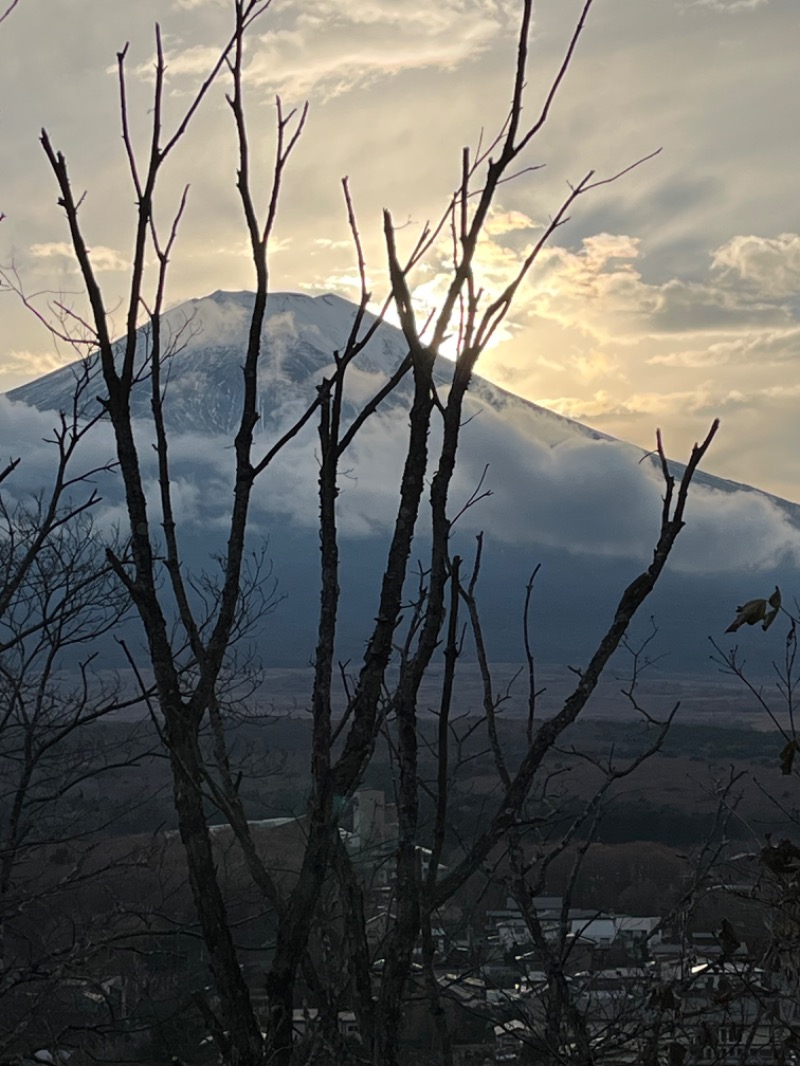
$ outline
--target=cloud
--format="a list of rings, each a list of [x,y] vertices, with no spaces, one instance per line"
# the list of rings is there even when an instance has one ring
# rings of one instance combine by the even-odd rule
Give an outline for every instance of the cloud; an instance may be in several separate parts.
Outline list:
[[[416,0],[399,5],[378,0],[365,3],[331,3],[327,0],[315,0],[300,7],[292,24],[263,34],[247,71],[250,81],[296,98],[322,94],[327,99],[402,72],[430,67],[454,68],[484,52],[507,25],[494,4],[475,0],[449,0],[434,7]]]
[[[628,418],[647,419],[651,426],[658,424],[669,412],[679,407],[687,418],[706,419],[722,412],[734,404],[742,404],[746,396],[740,391],[720,384],[711,377],[698,383],[694,389],[668,393],[660,391],[639,391],[622,398],[605,390],[597,390],[587,399],[564,396],[547,397],[543,401],[543,405],[557,410],[575,420],[597,425],[607,425],[615,419],[623,417]]]
[[[733,14],[742,11],[750,11],[768,4],[770,0],[694,0],[693,6],[700,8],[708,8],[715,11],[726,14]]]
[[[445,0],[433,8],[418,0],[409,0],[401,8],[392,0],[308,0],[298,18],[299,23],[315,26],[336,23],[362,25],[403,27],[409,25],[424,31],[440,32],[452,26],[454,20],[460,18],[497,17],[497,5],[489,0]]]
[[[768,571],[787,564],[796,569],[800,564],[800,531],[781,508],[764,496],[746,491],[727,493],[697,486],[693,490],[687,510],[687,526],[681,537],[673,562],[678,570],[701,573],[738,573]]]
[[[795,499],[798,484],[784,443],[793,436],[796,414],[791,407],[782,369],[800,359],[800,328],[789,297],[765,297],[763,284],[753,285],[754,261],[761,266],[761,276],[769,277],[774,258],[789,271],[797,242],[791,234],[774,240],[733,239],[709,253],[706,277],[696,281],[645,279],[646,256],[641,241],[626,234],[601,233],[583,239],[575,249],[558,245],[546,250],[498,338],[502,343],[485,356],[478,370],[555,410],[651,448],[656,424],[668,430],[671,448],[683,455],[716,415],[725,414],[725,428],[710,460],[717,470],[737,480],[765,484],[754,461],[771,447],[775,454],[766,483],[774,491]],[[499,208],[498,223],[480,244],[476,264],[476,281],[489,299],[513,279],[530,244],[529,233],[537,225],[530,214]],[[419,322],[440,305],[446,286],[449,249],[438,248],[426,270],[418,273],[414,292]],[[359,281],[353,274],[329,275],[321,285],[355,296]],[[745,430],[745,411],[758,412],[758,418]],[[767,266],[759,253],[765,248],[771,258]],[[727,375],[714,373],[720,366],[731,370]],[[727,445],[728,433],[739,448]]]
[[[723,281],[732,284],[740,281],[767,299],[796,296],[800,290],[800,234],[784,233],[775,238],[767,238],[754,235],[736,235],[712,253],[712,268],[716,270]]]
[[[166,68],[165,81],[175,91],[175,79],[200,79],[206,77],[218,62],[220,55],[219,47],[201,45],[183,46],[178,40],[166,51],[165,64]],[[155,81],[155,64],[152,57],[129,69],[129,74],[145,82],[150,83]],[[118,69],[116,65],[106,67],[107,74],[116,74]],[[197,8],[207,0],[188,0]]]
[[[648,561],[658,534],[663,486],[659,472],[634,447],[611,440],[596,439],[546,412],[535,413],[484,384],[467,398],[460,457],[451,494],[452,512],[459,511],[489,469],[484,485],[493,495],[461,515],[454,532],[459,539],[486,528],[497,542],[529,548],[565,550],[580,556]],[[800,565],[800,532],[783,510],[763,495],[746,491],[724,492],[696,484],[690,499],[687,529],[680,539],[673,566],[687,573],[765,572],[783,564]],[[368,421],[344,457],[340,482],[340,532],[347,537],[383,536],[391,529],[408,435],[407,411],[400,405],[380,412]],[[170,444],[176,512],[189,533],[224,531],[234,466],[230,437],[196,432],[172,433]],[[319,459],[315,430],[310,424],[259,478],[253,500],[253,534],[266,534],[280,518],[312,531],[318,524],[316,489]],[[43,414],[0,397],[0,454],[24,456],[22,476],[12,478],[4,490],[24,494],[37,484],[47,485],[53,470],[52,413]],[[259,424],[256,451],[262,451],[294,421],[303,406],[284,355],[275,362],[271,383],[275,413]],[[205,300],[203,329],[189,335],[189,347],[212,345],[240,331],[243,297],[223,301]],[[654,415],[679,403],[700,412],[710,401],[703,389],[677,397],[655,393],[631,395],[626,410]],[[100,423],[84,440],[74,461],[76,473],[106,463],[114,454],[109,426]],[[341,307],[323,300],[311,302],[304,318],[306,345],[315,340],[327,350],[330,322],[342,322]],[[153,523],[161,522],[150,423],[142,422],[136,428]],[[108,529],[125,518],[118,481],[111,476],[101,480],[102,503],[95,512],[99,527]],[[368,362],[352,372],[349,403],[358,404],[373,394],[381,376]],[[296,319],[278,307],[267,323],[273,349],[297,337]],[[202,380],[189,374],[180,383],[191,395]],[[748,399],[729,389],[728,402],[732,407]],[[613,404],[612,398],[598,395],[598,408]],[[439,442],[439,430],[431,434],[432,455]],[[484,393],[498,406],[486,406],[481,398]]]
[[[38,352],[22,350],[11,350],[4,358],[4,370],[11,375],[18,374],[28,379],[44,375],[63,366],[65,361],[54,351],[46,352]]]
[[[800,360],[800,326],[793,326],[787,329],[749,330],[742,336],[735,336],[709,343],[701,348],[689,348],[651,356],[646,360],[652,365],[658,365],[698,369],[723,366],[748,366],[757,361],[761,367],[786,365],[786,363]]]
[[[181,337],[181,343],[190,350],[200,347],[214,347],[224,345],[231,335],[241,335],[246,328],[253,305],[253,296],[235,300],[203,300],[202,321],[195,317],[199,300],[192,300],[171,309],[166,313],[166,324],[171,337]]]
[[[21,462],[14,474],[3,483],[2,490],[14,501],[26,500],[35,492],[48,489],[52,484],[58,457],[55,435],[59,420],[58,413],[53,411],[41,412],[22,403],[15,403],[0,394],[0,455],[3,459],[20,457]],[[80,478],[89,471],[106,464],[113,458],[113,444],[108,426],[98,425],[81,442],[72,461],[70,477],[77,480],[69,493],[74,499],[86,498],[96,487],[97,482],[83,483]]]
[[[487,529],[495,541],[535,548],[567,549],[572,554],[649,561],[658,532],[664,488],[660,473],[652,464],[640,463],[641,452],[619,442],[590,439],[561,428],[551,444],[531,436],[531,422],[518,408],[478,410],[477,400],[469,398],[468,415],[474,415],[462,432],[462,448],[451,495],[453,513],[469,499],[489,465],[484,485],[493,495],[463,514],[454,530],[460,538]],[[721,492],[696,483],[690,499],[687,528],[673,562],[677,570],[689,573],[732,573],[768,571],[781,564],[800,565],[800,531],[780,508],[763,495],[747,491]],[[386,534],[393,520],[408,429],[405,410],[383,412],[369,422],[346,455],[340,493],[342,534],[357,537]],[[256,507],[260,523],[278,511],[305,528],[315,528],[318,518],[312,494],[300,491],[300,485],[314,485],[318,470],[316,453],[311,440],[284,453],[258,488]],[[546,432],[546,421],[539,419],[538,432]],[[432,450],[439,437],[433,433]]]
[[[275,31],[263,39],[257,55],[249,65],[247,75],[251,83],[294,98],[303,98],[321,93],[327,99],[370,85],[379,79],[426,67],[453,67],[473,57],[485,47],[494,34],[494,27],[489,23],[456,36],[445,35],[441,38],[424,38],[395,42],[390,50],[387,41],[382,49],[373,42],[358,41],[330,43],[309,59],[305,35],[291,31]]]
[[[536,222],[523,212],[518,210],[508,210],[496,205],[491,209],[487,218],[484,231],[486,235],[491,237],[500,236],[508,233],[535,229],[540,231],[542,224]]]
[[[33,244],[30,248],[30,254],[35,258],[40,258],[61,257],[74,259],[74,251],[72,245],[67,242],[49,242]]]
[[[94,245],[89,248],[89,257],[96,272],[117,271],[128,271],[131,263],[117,250],[101,245]],[[45,259],[54,258],[68,261],[70,270],[77,272],[78,266],[72,245],[64,241],[56,242],[35,243],[30,246],[30,254],[36,259]]]
[[[583,239],[578,249],[555,245],[545,248],[535,263],[513,311],[513,321],[519,324],[537,319],[550,321],[565,329],[577,331],[600,345],[631,345],[639,341],[679,334],[720,335],[696,350],[691,348],[650,355],[650,364],[695,366],[716,365],[728,359],[727,352],[742,346],[751,350],[766,337],[772,349],[791,347],[796,337],[793,309],[785,301],[800,291],[800,236],[786,233],[775,239],[736,236],[712,252],[708,279],[696,281],[671,278],[659,283],[647,282],[634,262],[641,257],[641,240],[624,234],[600,233]],[[490,292],[497,292],[514,278],[531,244],[513,245],[503,238],[510,232],[535,227],[529,218],[512,226],[490,227],[478,251],[477,274]],[[440,258],[441,277],[420,287],[423,292],[444,292],[446,259]],[[609,367],[618,365],[609,352]],[[596,352],[588,360],[598,361]]]
[[[648,562],[657,535],[664,484],[654,464],[640,463],[641,453],[622,443],[574,437],[552,447],[538,445],[525,434],[510,448],[495,444],[502,436],[494,421],[505,416],[484,412],[467,427],[457,490],[464,497],[477,483],[484,461],[490,464],[486,485],[494,491],[493,497],[463,519],[466,528],[491,528],[493,537],[524,544],[566,548],[576,554],[631,558]],[[680,571],[696,573],[725,573],[746,570],[767,571],[782,563],[800,565],[800,530],[777,505],[758,493],[739,491],[727,493],[694,484],[687,512],[687,525],[672,564]]]
[[[671,427],[674,447],[688,448],[714,415],[727,414],[724,435],[733,433],[740,449],[716,445],[711,460],[727,476],[761,485],[795,499],[798,479],[786,454],[785,442],[795,431],[796,417],[787,400],[787,372],[800,361],[800,237],[790,232],[771,238],[738,234],[710,250],[704,274],[694,279],[672,277],[653,279],[643,242],[624,234],[603,233],[582,239],[574,248],[557,244],[545,249],[519,294],[510,339],[485,357],[480,370],[512,389],[562,413],[648,447],[656,424]],[[524,251],[504,243],[502,257],[495,248],[490,259],[498,282],[514,270]],[[777,458],[760,477],[752,457],[765,455],[770,447]],[[745,418],[746,411],[758,412],[758,419]]]
[[[483,291],[478,314],[515,279],[522,263],[533,246],[529,237],[530,231],[540,231],[543,226],[525,213],[495,205],[489,212],[486,226],[477,245],[474,261],[475,288]],[[419,326],[433,319],[442,305],[448,290],[452,273],[452,239],[448,234],[437,242],[411,279],[413,297]],[[359,299],[360,279],[352,272],[331,273],[317,282],[314,288],[338,292],[350,299]],[[491,338],[491,347],[511,338],[520,326],[525,313],[513,308]],[[457,351],[458,317],[456,313],[451,324],[451,335],[439,350],[448,358],[454,357]],[[386,271],[372,271],[367,287],[374,292],[385,288]],[[395,325],[400,325],[394,307],[390,305],[385,319]]]
[[[130,262],[126,257],[116,250],[108,247],[95,245],[89,249],[89,255],[92,265],[97,272],[114,271],[128,271],[130,268]]]
[[[245,71],[249,86],[267,88],[290,98],[321,96],[328,99],[405,71],[432,68],[452,69],[482,54],[502,32],[515,24],[492,0],[446,0],[434,7],[419,0],[406,0],[402,6],[382,0],[364,2],[320,0],[307,0],[302,4],[271,15],[269,30],[253,38]],[[220,50],[201,44],[183,46],[178,40],[167,53],[167,78],[175,92],[178,84],[205,75],[217,61]],[[134,67],[135,76],[149,82],[154,76],[152,60]],[[214,0],[182,0],[181,7],[194,10]]]
[[[733,258],[734,243],[713,253],[712,266],[719,276],[696,282],[673,278],[661,283],[647,282],[632,262],[640,255],[640,241],[629,236],[605,234],[584,238],[578,251],[556,245],[545,249],[531,272],[530,284],[521,299],[530,314],[555,321],[564,327],[574,327],[602,342],[663,334],[718,331],[746,326],[789,325],[791,311],[768,297],[767,293],[737,283],[743,274],[732,269],[733,263],[741,264],[741,257]],[[765,263],[762,273],[770,268]]]

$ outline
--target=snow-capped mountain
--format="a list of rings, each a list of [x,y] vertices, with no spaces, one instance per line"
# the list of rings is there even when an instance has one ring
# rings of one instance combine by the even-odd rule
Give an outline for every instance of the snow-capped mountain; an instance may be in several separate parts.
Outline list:
[[[165,349],[174,351],[167,362],[166,419],[173,431],[228,432],[237,424],[242,387],[241,366],[254,300],[252,292],[220,292],[179,305],[164,315]],[[322,377],[334,371],[333,352],[344,348],[358,309],[350,302],[334,294],[311,297],[303,294],[275,293],[269,296],[262,336],[264,354],[259,371],[259,415],[263,427],[284,421],[287,410],[308,402]],[[477,376],[470,388],[473,398],[501,413],[511,406],[536,418],[536,437],[554,445],[575,434],[598,440],[612,438],[525,400]],[[349,378],[353,408],[372,388],[375,392],[407,353],[402,331],[384,322],[359,357]],[[8,398],[46,411],[70,407],[77,364],[71,364],[7,393]],[[136,417],[149,418],[150,395],[148,382],[144,378],[134,390],[133,406]],[[83,400],[89,409],[104,390],[96,362],[92,373],[94,381]],[[405,401],[409,390],[407,382],[383,404],[387,410]],[[140,366],[145,369],[149,338],[146,326],[139,331]],[[447,386],[448,374],[445,365],[437,373],[440,386]]]
[[[168,425],[174,432],[229,433],[237,425],[242,388],[241,365],[254,299],[252,292],[219,292],[181,304],[165,314],[166,348],[174,353],[167,359],[165,412]],[[273,293],[269,298],[263,333],[264,354],[259,371],[259,412],[261,427],[266,431],[286,422],[289,412],[304,410],[322,376],[334,372],[333,352],[344,347],[356,314],[356,305],[332,293],[315,297],[293,293]],[[467,403],[473,413],[485,409],[527,423],[526,430],[539,443],[555,447],[573,439],[615,442],[615,438],[537,405],[475,374]],[[405,342],[400,330],[384,322],[359,357],[349,376],[352,414],[363,399],[378,388],[406,354]],[[7,398],[46,411],[70,407],[77,364],[71,364],[7,393]],[[145,374],[132,395],[135,418],[150,419],[150,390]],[[699,472],[700,482],[724,491],[757,491],[748,486]],[[84,396],[84,407],[90,411],[104,390],[96,361],[92,373],[93,383]],[[408,402],[408,380],[382,404],[386,411]],[[145,370],[149,338],[147,327],[140,330],[140,364]],[[449,376],[446,360],[441,362],[436,375],[440,387],[447,388]],[[629,446],[639,459],[642,449]],[[789,510],[796,506],[780,500]]]
[[[470,559],[476,531],[485,531],[484,612],[497,659],[519,659],[520,592],[534,563],[544,562],[537,609],[542,620],[541,645],[545,660],[577,662],[595,638],[621,589],[650,558],[660,516],[661,476],[640,450],[525,400],[476,376],[467,399],[458,472],[453,488],[454,512],[481,482],[493,494],[458,519],[453,547]],[[171,437],[172,474],[185,551],[197,565],[224,544],[224,514],[231,491],[231,429],[236,426],[252,294],[219,292],[174,308],[165,316],[170,355],[166,377],[165,414]],[[775,582],[796,588],[800,555],[800,508],[747,487],[702,473],[690,499],[687,528],[652,605],[668,650],[695,664],[707,659],[706,634],[723,630],[737,601],[770,592]],[[375,576],[380,573],[405,447],[410,383],[407,379],[368,421],[345,456],[341,476],[344,655],[356,654],[375,609]],[[306,661],[313,650],[317,560],[316,431],[313,420],[262,476],[253,509],[253,538],[267,538],[279,585],[287,600],[278,609],[268,653],[276,661]],[[339,296],[270,295],[259,378],[259,446],[265,448],[304,411],[348,338],[357,308]],[[46,475],[46,459],[37,467],[47,413],[70,405],[75,382],[75,367],[65,367],[5,395],[9,439],[0,439],[0,449],[18,454],[21,437],[30,436],[28,470]],[[400,330],[383,323],[348,372],[345,420],[380,388],[407,352]],[[133,407],[143,461],[152,463],[149,383],[143,379],[134,392]],[[109,521],[119,517],[120,492],[111,478],[101,486]],[[93,411],[103,388],[97,369],[84,403]],[[112,449],[108,427],[99,425],[89,448]],[[140,330],[139,358],[145,370],[149,337]],[[439,387],[447,388],[448,364],[442,360],[437,372]]]

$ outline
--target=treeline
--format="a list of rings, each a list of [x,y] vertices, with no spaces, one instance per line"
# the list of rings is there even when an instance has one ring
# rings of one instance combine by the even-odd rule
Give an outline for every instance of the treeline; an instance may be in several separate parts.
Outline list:
[[[713,780],[709,767],[715,764],[778,767],[779,743],[774,734],[747,729],[684,724],[674,724],[659,755],[648,764],[646,780],[609,795],[595,828],[583,827],[576,836],[582,840],[590,830],[598,841],[610,845],[643,840],[684,849],[707,841],[714,825]],[[168,761],[159,746],[155,728],[148,720],[135,723],[105,720],[92,725],[93,742],[98,750],[117,754],[119,766],[94,779],[89,778],[65,799],[72,820],[95,819],[99,804],[104,811],[105,835],[118,836],[176,828]],[[310,731],[307,716],[300,714],[240,722],[229,727],[229,744],[243,770],[240,793],[247,816],[255,820],[299,815],[306,805]],[[572,730],[569,744],[551,754],[547,762],[551,776],[546,833],[562,833],[581,811],[594,786],[583,756],[603,757],[613,750],[616,760],[631,759],[649,743],[649,730],[620,723],[589,721]],[[486,771],[486,759],[480,741],[470,734],[459,751],[466,770],[451,812],[450,840],[469,839],[484,816],[497,782]],[[389,751],[379,749],[363,785],[384,790],[389,803],[393,802],[395,771]],[[521,757],[524,747],[524,723],[507,719],[499,727],[511,761]],[[781,831],[781,811],[757,808],[759,832]],[[764,798],[756,789],[743,798],[744,810],[752,813]],[[429,719],[419,724],[423,745],[432,739],[436,721]],[[727,835],[744,839],[748,833],[744,820],[729,824]],[[689,780],[689,766],[675,766],[678,759],[698,764]],[[224,820],[209,807],[211,823]]]

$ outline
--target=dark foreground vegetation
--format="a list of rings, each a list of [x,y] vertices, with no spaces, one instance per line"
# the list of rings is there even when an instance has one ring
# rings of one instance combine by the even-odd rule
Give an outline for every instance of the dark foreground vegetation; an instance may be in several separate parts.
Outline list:
[[[656,757],[610,792],[601,825],[592,831],[606,843],[653,841],[681,849],[705,842],[717,808],[714,790],[732,769],[748,773],[738,790],[737,819],[727,827],[727,834],[740,839],[781,829],[787,817],[778,804],[794,809],[793,783],[781,779],[779,757],[785,741],[778,732],[748,728],[674,722]],[[92,725],[92,742],[112,766],[100,777],[89,777],[64,798],[63,811],[82,823],[95,822],[100,808],[106,820],[102,835],[146,834],[177,828],[168,762],[153,724],[103,720]],[[300,816],[307,803],[311,733],[308,715],[296,712],[237,722],[227,730],[231,754],[243,771],[240,795],[248,820]],[[655,726],[586,719],[574,724],[544,764],[557,793],[564,823],[573,818],[592,795],[600,777],[586,759],[602,760],[612,751],[621,759],[632,759],[650,744]],[[452,831],[462,837],[472,835],[497,785],[488,760],[483,739],[473,730],[461,754],[472,763],[452,811]],[[381,789],[390,797],[394,789],[394,765],[389,751],[380,744],[364,780],[365,787]],[[526,749],[525,722],[507,719],[497,726],[512,765],[519,762]],[[436,721],[420,718],[419,731],[423,748],[434,743]],[[433,776],[436,768],[434,758],[421,756],[421,768]],[[221,820],[209,804],[210,822]],[[479,720],[465,720],[464,733]]]
[[[595,1043],[595,1062],[637,1062],[655,1025],[694,1061],[778,1062],[777,1050],[787,1048],[786,987],[763,964],[779,958],[785,900],[800,854],[778,839],[791,829],[791,816],[746,783],[778,770],[779,740],[774,733],[704,726],[675,726],[640,782],[633,778],[595,810],[588,770],[614,747],[628,760],[646,747],[649,729],[588,720],[575,726],[548,759],[539,807],[551,816],[520,830],[520,861],[537,866],[536,897],[516,900],[514,863],[502,844],[490,855],[478,892],[460,891],[437,915],[431,964],[451,1031],[453,1062],[546,1062],[548,1051],[537,1046],[547,1022],[543,990],[557,961]],[[6,974],[21,977],[4,990],[5,1021],[43,1049],[59,1047],[77,1063],[112,1061],[212,1063],[217,1057],[207,1037],[208,960],[198,925],[169,789],[169,770],[152,724],[104,721],[94,725],[96,752],[114,752],[120,765],[74,791],[59,814],[74,830],[24,851],[16,887],[28,886],[23,911],[6,927]],[[297,883],[307,842],[307,784],[302,769],[310,756],[308,717],[289,716],[232,727],[228,750],[249,771],[240,789],[255,849],[284,892]],[[365,917],[367,970],[379,981],[396,886],[392,862],[397,819],[391,750],[384,747],[339,822]],[[256,1011],[264,1015],[263,978],[273,958],[278,916],[252,884],[245,855],[231,827],[209,810],[214,856]],[[441,859],[445,870],[456,864],[480,830],[490,796],[485,754],[467,741],[462,755],[475,769],[455,798]],[[401,1062],[430,1062],[436,1055],[437,1029],[421,964],[416,964],[400,1040]],[[314,960],[328,988],[339,978],[326,970],[347,940],[346,917],[333,894],[313,942]],[[294,1018],[296,1049],[312,1056],[318,1043],[321,987],[304,977]],[[358,1018],[344,984],[337,1005],[337,1032],[324,1038],[358,1061],[361,1051]],[[525,753],[525,722],[504,721],[502,731],[510,766]],[[47,1010],[43,1010],[30,975],[56,967],[75,976],[47,984]],[[420,838],[428,839],[436,814],[431,805],[420,814]],[[733,773],[738,785],[719,800],[721,775]],[[746,1060],[735,1059],[746,1036],[756,1048]],[[423,744],[432,737],[436,722],[419,724]],[[662,995],[682,1004],[680,1015],[657,1001]],[[760,1000],[752,1001],[754,980],[760,982]],[[682,784],[671,792],[666,784],[680,775]],[[423,873],[430,852],[419,848]]]

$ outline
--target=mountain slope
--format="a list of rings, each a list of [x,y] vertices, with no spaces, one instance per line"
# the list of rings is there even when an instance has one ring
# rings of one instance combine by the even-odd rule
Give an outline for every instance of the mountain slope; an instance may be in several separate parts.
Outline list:
[[[242,386],[240,369],[254,297],[250,292],[219,292],[178,306],[165,315],[166,346],[176,350],[170,358],[165,410],[169,426],[178,431],[227,432],[235,425]],[[315,297],[290,293],[270,294],[263,332],[264,354],[259,373],[261,421],[267,426],[300,397],[310,400],[322,375],[333,371],[333,352],[344,347],[357,311],[355,305],[333,293]],[[537,437],[553,445],[573,434],[609,440],[613,438],[525,400],[477,376],[470,389],[473,395],[499,412],[513,406],[538,415]],[[355,362],[360,385],[380,384],[407,352],[402,332],[385,322]],[[8,392],[8,399],[44,410],[57,410],[70,404],[77,362]],[[137,417],[149,418],[149,390],[145,380],[134,389],[134,409]],[[104,391],[96,364],[87,398],[89,406]],[[139,366],[146,365],[148,330],[140,329]],[[394,406],[410,392],[406,382],[385,406]],[[438,370],[439,385],[445,386],[448,377],[446,368]]]
[[[177,432],[230,433],[237,424],[242,385],[240,370],[254,294],[219,291],[207,297],[190,301],[171,310],[165,317],[167,344],[176,350],[167,362],[165,411],[168,427]],[[300,411],[313,397],[317,383],[334,369],[332,353],[344,346],[355,317],[356,305],[334,294],[311,297],[303,294],[271,293],[263,332],[264,354],[259,373],[259,411],[261,427],[266,430],[286,421],[287,411]],[[482,406],[504,416],[525,420],[527,432],[540,443],[553,447],[575,438],[611,442],[615,438],[538,405],[475,375],[469,391],[473,412]],[[355,364],[350,414],[372,386],[375,391],[407,352],[401,331],[384,322]],[[6,393],[8,399],[44,410],[57,410],[70,406],[77,362]],[[149,419],[150,403],[149,388],[145,378],[134,390],[134,417]],[[757,491],[748,486],[700,472],[699,482],[722,491]],[[96,362],[84,404],[90,411],[103,389]],[[408,380],[384,404],[385,410],[407,401],[410,389]],[[148,331],[140,330],[140,366],[146,366]],[[446,360],[437,370],[438,386],[446,388],[449,375]],[[800,519],[800,509],[786,500],[779,502]],[[629,446],[641,458],[643,450]]]
[[[460,517],[453,533],[453,549],[472,559],[476,533],[484,530],[486,545],[481,583],[485,621],[495,659],[520,659],[520,606],[523,586],[534,564],[543,563],[536,600],[539,652],[545,661],[578,663],[604,628],[619,592],[650,559],[660,514],[663,485],[653,462],[641,462],[643,451],[534,404],[475,376],[467,398],[459,462],[452,494],[454,514],[480,485],[492,493]],[[800,508],[748,487],[700,473],[689,503],[687,522],[668,572],[651,602],[666,646],[684,669],[708,665],[707,634],[722,632],[736,603],[767,592],[777,583],[792,590],[799,585]],[[170,434],[173,485],[187,564],[202,569],[223,546],[233,464],[230,433],[236,425],[252,293],[217,293],[169,311],[166,332],[176,350],[170,359],[164,411]],[[375,606],[376,580],[381,573],[407,440],[408,378],[365,425],[344,458],[340,480],[342,576],[342,658],[358,657]],[[317,435],[313,419],[257,482],[250,529],[254,550],[266,542],[284,600],[276,612],[264,656],[273,663],[306,662],[313,651],[317,594]],[[305,409],[347,338],[357,309],[342,297],[275,293],[269,299],[259,380],[258,448],[263,452]],[[69,405],[76,371],[68,366],[7,394],[16,437],[3,439],[0,418],[0,447],[10,455],[20,452],[20,432],[31,436],[26,469],[34,471],[46,413]],[[383,323],[348,373],[345,420],[379,389],[407,352],[401,331]],[[156,520],[158,513],[148,383],[142,380],[133,398],[137,437]],[[109,476],[100,485],[104,500],[97,514],[100,521],[120,520],[121,487]],[[100,425],[85,448],[112,451],[108,428]],[[96,368],[86,404],[92,411],[103,392]],[[449,365],[443,359],[436,373],[440,389],[446,389]],[[137,354],[146,368],[148,332],[142,330]],[[424,559],[424,535],[416,551]]]

